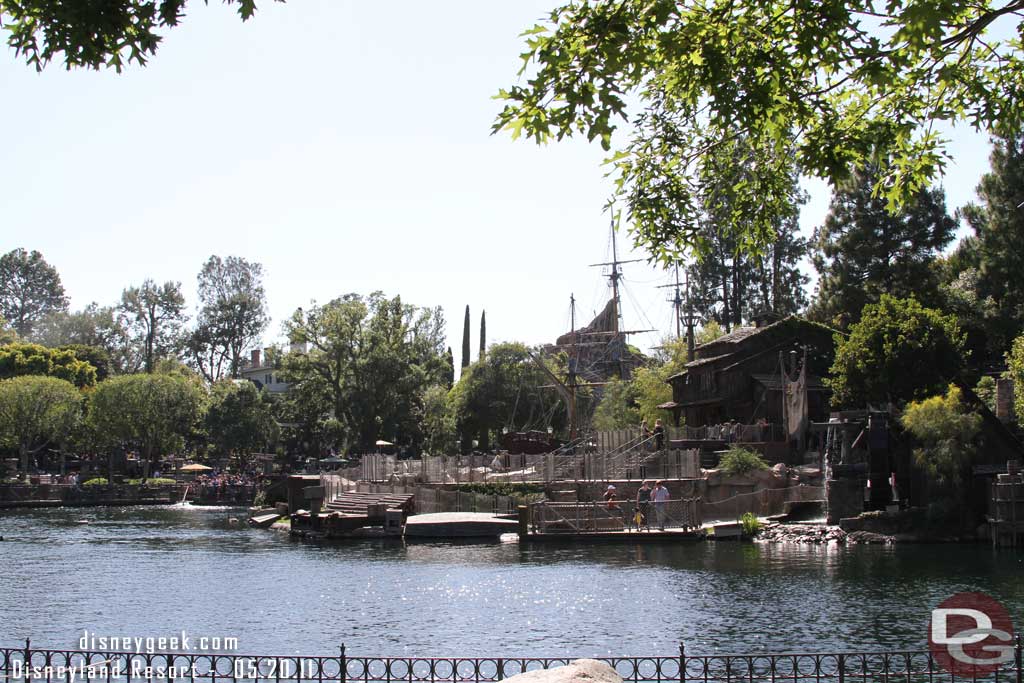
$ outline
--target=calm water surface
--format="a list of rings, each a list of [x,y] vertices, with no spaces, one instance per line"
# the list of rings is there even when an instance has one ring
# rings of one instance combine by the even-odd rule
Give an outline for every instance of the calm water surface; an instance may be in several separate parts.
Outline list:
[[[333,655],[343,642],[351,655],[480,656],[672,655],[683,640],[689,652],[812,651],[924,646],[929,609],[956,591],[984,591],[1005,602],[1018,627],[1024,626],[1024,553],[973,546],[925,545],[836,548],[710,542],[680,546],[582,545],[520,547],[515,541],[453,544],[386,540],[320,545],[292,541],[285,534],[229,526],[228,518],[243,515],[239,510],[165,507],[0,511],[0,646],[18,645],[28,636],[40,647],[75,648],[84,629],[98,635],[169,636],[184,630],[194,635],[239,637],[241,653]]]

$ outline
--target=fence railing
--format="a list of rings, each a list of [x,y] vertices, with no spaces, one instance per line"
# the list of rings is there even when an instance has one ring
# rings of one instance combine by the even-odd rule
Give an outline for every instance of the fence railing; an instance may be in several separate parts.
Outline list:
[[[356,485],[356,491],[364,493],[393,494],[410,494],[414,496],[416,514],[447,512],[476,512],[507,515],[516,515],[518,506],[528,504],[530,500],[522,497],[477,493],[462,491],[448,491],[429,487],[376,484],[360,482]]]
[[[49,683],[100,681],[123,683],[175,680],[196,683],[258,682],[335,683],[494,683],[521,673],[565,665],[577,657],[391,657],[349,656],[343,644],[336,656],[284,656],[220,654],[205,652],[125,652],[37,649],[27,640],[24,648],[0,648],[0,683],[30,680]],[[593,657],[613,667],[626,683],[955,683],[959,681],[994,683],[1022,683],[1022,639],[1017,636],[1011,657],[990,669],[961,670],[955,675],[943,667],[947,663],[928,650],[880,651],[876,652],[689,655],[681,643],[677,655],[653,656]]]
[[[620,452],[579,452],[571,454],[555,453],[536,455],[463,456],[438,456],[415,460],[396,460],[394,456],[366,455],[358,472],[339,474],[365,481],[378,482],[439,483],[520,482],[601,481],[612,479],[686,479],[700,477],[699,451],[693,450],[654,450],[652,440]]]
[[[654,502],[640,503],[630,500],[579,502],[558,502],[544,501],[532,504],[530,508],[531,526],[535,532],[550,534],[558,533],[577,534],[625,531],[639,531],[653,529],[697,529],[702,525],[700,498],[670,500],[659,503]]]

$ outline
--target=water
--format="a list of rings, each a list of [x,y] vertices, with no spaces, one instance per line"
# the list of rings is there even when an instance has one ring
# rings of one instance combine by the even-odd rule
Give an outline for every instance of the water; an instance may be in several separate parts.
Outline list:
[[[319,545],[293,541],[284,534],[229,525],[229,517],[245,518],[242,510],[171,506],[158,508],[98,508],[0,512],[0,620],[0,646],[16,646],[29,636],[38,647],[76,648],[84,630],[99,636],[171,636],[184,630],[193,635],[238,637],[240,653],[333,655],[343,642],[351,655],[496,656],[672,655],[683,640],[688,652],[813,651],[924,647],[929,609],[956,591],[984,591],[1003,601],[1020,628],[1024,614],[1024,552],[993,551],[987,546],[920,545],[835,547],[718,543],[675,545],[573,545],[520,547],[517,542],[447,543],[382,540]]]

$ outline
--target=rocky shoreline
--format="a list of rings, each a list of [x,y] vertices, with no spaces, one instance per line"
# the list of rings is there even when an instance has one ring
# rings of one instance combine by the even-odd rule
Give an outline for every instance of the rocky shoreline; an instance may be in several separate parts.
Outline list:
[[[838,526],[834,526],[822,524],[784,524],[776,522],[771,522],[763,526],[753,540],[766,543],[796,543],[824,545],[828,544],[839,545],[868,544],[892,544],[897,542],[897,537],[868,531],[860,531],[846,532]]]

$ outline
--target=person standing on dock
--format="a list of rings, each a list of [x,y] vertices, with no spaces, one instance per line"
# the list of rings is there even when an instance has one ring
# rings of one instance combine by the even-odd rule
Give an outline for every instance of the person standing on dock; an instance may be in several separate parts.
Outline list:
[[[659,530],[664,531],[667,512],[667,502],[670,495],[662,480],[658,480],[650,496],[654,502],[655,510],[658,522]]]
[[[636,527],[639,532],[640,526],[646,526],[650,531],[649,520],[649,510],[652,493],[648,480],[644,480],[638,490],[636,499],[637,507]]]
[[[655,426],[653,432],[655,443],[655,450],[660,452],[664,447],[665,428],[662,423],[661,419],[656,419]]]

